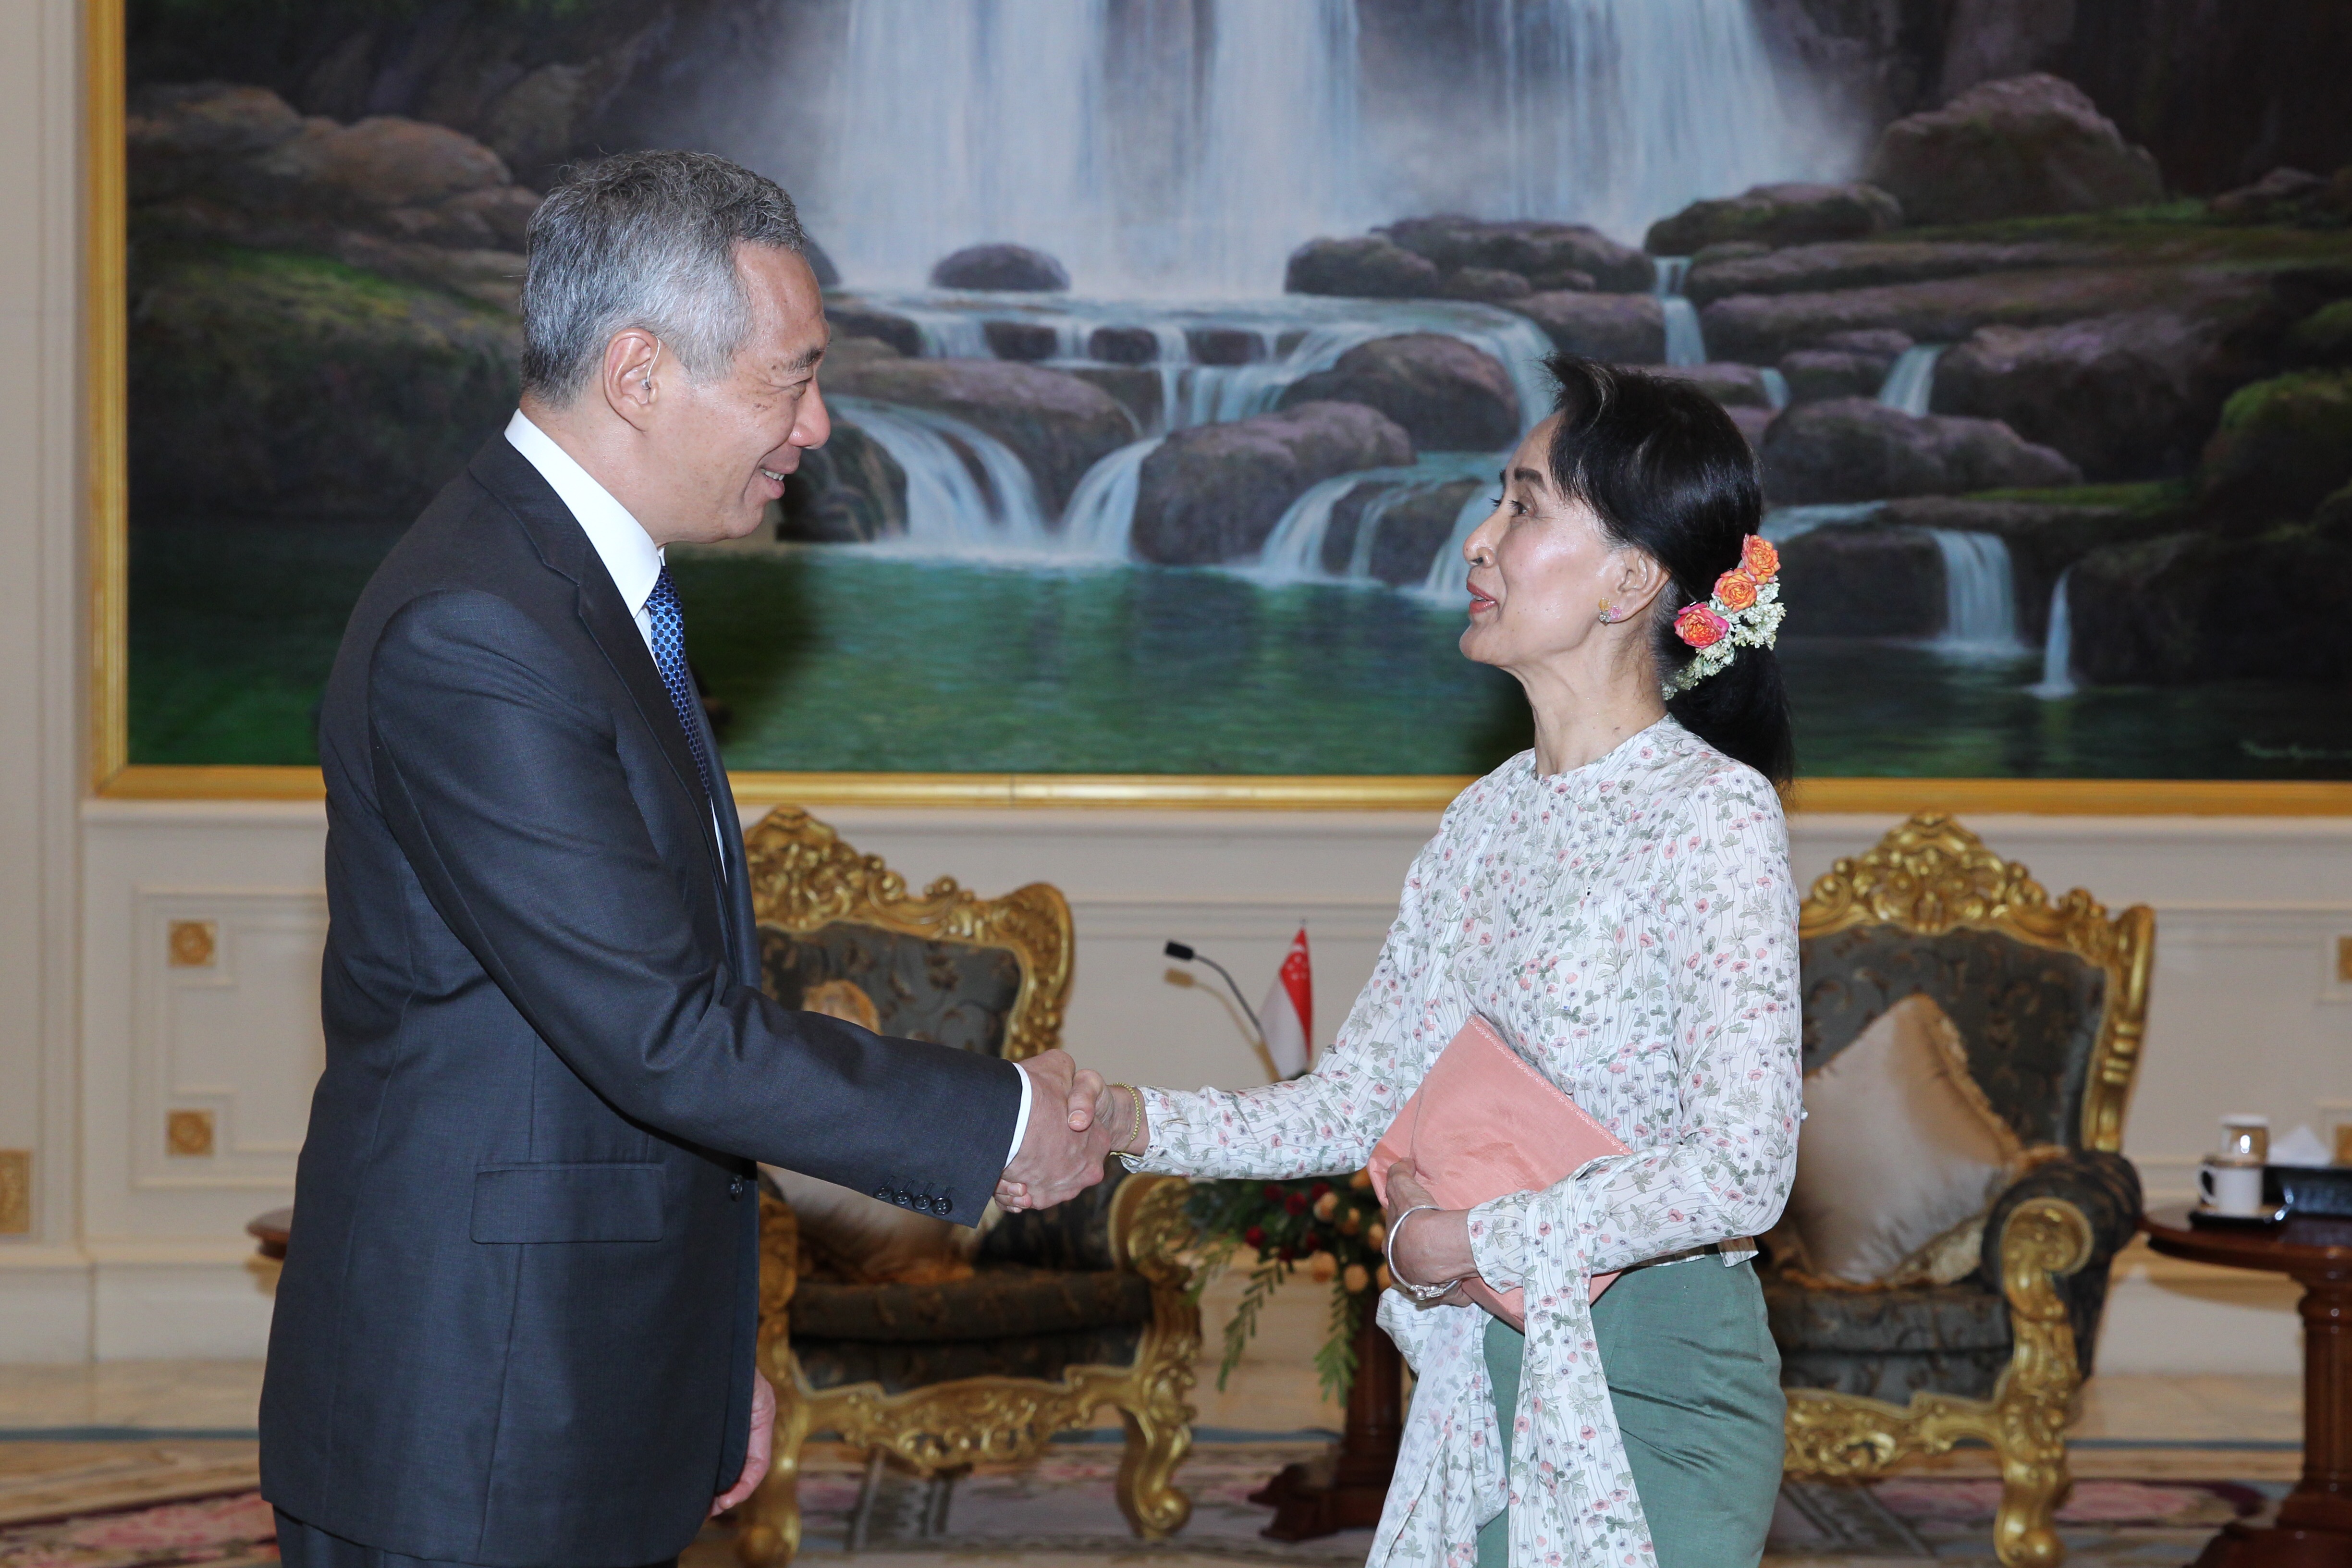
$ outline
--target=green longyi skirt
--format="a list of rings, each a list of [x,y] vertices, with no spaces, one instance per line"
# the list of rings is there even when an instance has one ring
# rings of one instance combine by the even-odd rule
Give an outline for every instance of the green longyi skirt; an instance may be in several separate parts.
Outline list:
[[[1636,1268],[1622,1275],[1592,1309],[1599,1350],[1633,1479],[1653,1537],[1659,1568],[1752,1568],[1760,1561],[1781,1477],[1786,1404],[1779,1384],[1780,1361],[1753,1266],[1706,1258]],[[1524,1352],[1524,1336],[1498,1320],[1490,1320],[1484,1342],[1507,1465]],[[1476,1568],[1508,1568],[1507,1509],[1478,1531]]]

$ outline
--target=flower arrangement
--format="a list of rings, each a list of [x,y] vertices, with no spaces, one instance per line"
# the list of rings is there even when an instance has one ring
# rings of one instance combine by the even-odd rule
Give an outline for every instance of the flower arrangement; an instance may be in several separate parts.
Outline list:
[[[1187,1212],[1207,1243],[1193,1289],[1196,1296],[1211,1278],[1245,1251],[1255,1258],[1244,1292],[1225,1331],[1217,1385],[1222,1392],[1256,1328],[1259,1312],[1276,1287],[1299,1271],[1333,1290],[1329,1331],[1315,1359],[1321,1388],[1334,1398],[1344,1399],[1355,1375],[1355,1337],[1366,1313],[1391,1282],[1383,1254],[1386,1237],[1383,1216],[1367,1172],[1340,1181],[1312,1178],[1278,1182],[1228,1180],[1195,1182]]]
[[[1676,616],[1674,625],[1677,636],[1695,651],[1695,657],[1664,683],[1664,695],[1670,698],[1687,690],[1730,663],[1739,647],[1772,647],[1786,609],[1779,603],[1780,562],[1776,548],[1762,537],[1750,534],[1743,541],[1741,563],[1719,575],[1708,602],[1690,604]]]

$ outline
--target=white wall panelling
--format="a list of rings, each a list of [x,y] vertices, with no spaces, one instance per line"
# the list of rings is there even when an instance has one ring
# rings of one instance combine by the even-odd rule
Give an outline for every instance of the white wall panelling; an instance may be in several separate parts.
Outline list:
[[[313,805],[104,802],[84,807],[84,1144],[82,1258],[97,1347],[107,1354],[166,1354],[165,1344],[257,1348],[266,1306],[245,1266],[244,1220],[290,1196],[290,1158],[320,1060],[315,1006],[323,813]],[[1029,811],[937,813],[844,809],[819,813],[861,850],[883,855],[916,886],[948,874],[985,895],[1046,879],[1070,898],[1079,939],[1067,1044],[1113,1077],[1181,1085],[1258,1082],[1263,1073],[1219,983],[1161,954],[1167,938],[1189,941],[1231,966],[1254,1004],[1302,918],[1315,952],[1318,1035],[1329,1037],[1370,970],[1410,858],[1434,824],[1427,815]],[[2113,907],[2148,900],[2159,912],[2150,1034],[2126,1140],[2155,1202],[2184,1200],[2220,1110],[2246,1108],[2326,1131],[2352,1101],[2352,1016],[2332,975],[2335,937],[2352,927],[2352,823],[2013,817],[1972,823],[1993,847],[2029,864],[2054,893],[2084,884]],[[2295,1352],[2291,1296],[2278,1282],[2156,1260],[2140,1252],[2119,1276],[2104,1354],[2111,1369],[2293,1370]],[[1791,829],[1801,880],[1876,841],[1886,819],[1811,816]],[[163,1112],[185,1104],[217,1107],[219,1152],[211,1161],[163,1155]],[[211,919],[219,928],[216,970],[169,968],[165,935],[172,919]],[[16,1326],[0,1320],[0,1358],[31,1351],[8,1342]]]
[[[289,1197],[289,1148],[320,1060],[314,1018],[322,814],[316,805],[83,802],[87,653],[79,351],[80,7],[72,0],[19,0],[0,11],[0,1147],[34,1150],[34,1230],[0,1240],[0,1358],[258,1352],[267,1315],[240,1227],[256,1212]],[[824,814],[863,848],[886,855],[916,883],[948,873],[987,893],[1047,879],[1070,895],[1079,925],[1078,976],[1067,1037],[1082,1057],[1120,1077],[1180,1084],[1252,1082],[1258,1071],[1218,985],[1179,984],[1159,947],[1168,936],[1193,942],[1234,966],[1254,1000],[1302,915],[1315,944],[1318,1033],[1328,1038],[1370,967],[1406,863],[1434,821],[1423,815],[842,811]],[[2015,817],[1971,822],[1997,849],[2028,862],[2053,891],[2086,885],[2112,907],[2146,900],[2160,912],[2153,1019],[2127,1141],[2156,1202],[2180,1200],[2220,1110],[2245,1108],[2325,1131],[2352,1098],[2352,988],[2334,978],[2334,943],[2352,928],[2352,820]],[[2155,1261],[2130,1263],[2116,1287],[2104,1355],[2109,1368],[2292,1370],[2294,1321],[2275,1282]],[[1796,867],[1805,879],[1876,839],[1885,818],[1818,816],[1794,825]],[[222,922],[224,970],[207,982],[163,967],[161,926],[176,910]],[[161,1112],[173,1104],[215,1108],[218,1153],[200,1163],[164,1158]]]
[[[307,1125],[310,1091],[324,1061],[317,989],[327,915],[323,889],[142,889],[136,891],[134,973],[139,1005],[129,1137],[136,1188],[152,1191],[211,1187],[277,1192],[289,1185]],[[184,1109],[210,1110],[215,1118],[213,1154],[198,1159],[168,1152],[164,1136],[167,1112]],[[204,921],[215,932],[211,962],[201,966],[174,966],[166,960],[169,927],[182,921]]]
[[[0,1239],[0,1334],[43,1356],[86,1354],[89,1343],[88,1292],[79,1250],[77,963],[79,946],[76,803],[82,778],[85,643],[79,448],[83,385],[79,365],[80,6],[73,0],[16,0],[0,7],[0,207],[10,218],[0,229],[0,360],[12,369],[0,382],[0,1147],[32,1150],[30,1232]]]

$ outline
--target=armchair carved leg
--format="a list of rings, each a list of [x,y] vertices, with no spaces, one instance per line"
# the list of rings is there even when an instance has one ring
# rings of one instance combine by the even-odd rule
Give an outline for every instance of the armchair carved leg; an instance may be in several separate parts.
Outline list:
[[[808,1406],[789,1380],[777,1383],[778,1405],[770,1471],[759,1489],[742,1506],[735,1554],[745,1568],[780,1568],[797,1555],[802,1537],[802,1521],[797,1494],[798,1471],[808,1428]]]
[[[2075,1205],[2055,1197],[2035,1197],[2011,1212],[2001,1232],[2002,1280],[2011,1315],[2014,1351],[1992,1398],[1995,1432],[1990,1434],[2001,1459],[2004,1488],[1994,1527],[1995,1551],[2004,1568],[2058,1568],[2065,1552],[2054,1528],[2054,1514],[2071,1486],[2064,1434],[2072,1403],[2082,1380],[2067,1305],[2058,1281],[2084,1266],[2094,1247],[2090,1221]]]
[[[1182,1257],[1196,1237],[1184,1207],[1190,1185],[1180,1177],[1130,1176],[1120,1189],[1111,1226],[1114,1257],[1150,1281],[1154,1319],[1143,1337],[1133,1369],[1108,1402],[1121,1411],[1127,1439],[1117,1487],[1118,1505],[1134,1532],[1144,1539],[1164,1539],[1183,1528],[1192,1514],[1192,1499],[1171,1480],[1192,1447],[1192,1423],[1196,1414],[1189,1400],[1202,1335],[1198,1306],[1190,1294],[1191,1268]]]
[[[1152,1378],[1143,1399],[1120,1405],[1126,1433],[1125,1448],[1117,1483],[1118,1503],[1134,1532],[1144,1539],[1164,1539],[1182,1528],[1189,1520],[1192,1505],[1188,1494],[1172,1484],[1173,1472],[1188,1455],[1192,1443],[1191,1420],[1193,1412],[1171,1376]]]

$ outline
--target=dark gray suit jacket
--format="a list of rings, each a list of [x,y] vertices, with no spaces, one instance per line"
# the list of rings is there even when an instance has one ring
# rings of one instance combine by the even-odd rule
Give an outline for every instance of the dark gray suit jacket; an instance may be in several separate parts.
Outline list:
[[[354,609],[327,689],[320,735],[330,823],[326,866],[331,920],[321,992],[327,1057],[299,1168],[295,1225],[277,1299],[261,1414],[263,1491],[273,1504],[337,1535],[417,1557],[488,1564],[623,1568],[675,1555],[742,1467],[757,1307],[755,1158],[976,1223],[1003,1162],[1022,1090],[1010,1064],[782,1009],[761,992],[741,836],[722,781],[716,819],[646,645],[585,534],[536,469],[499,437],[438,496],[377,572]]]

